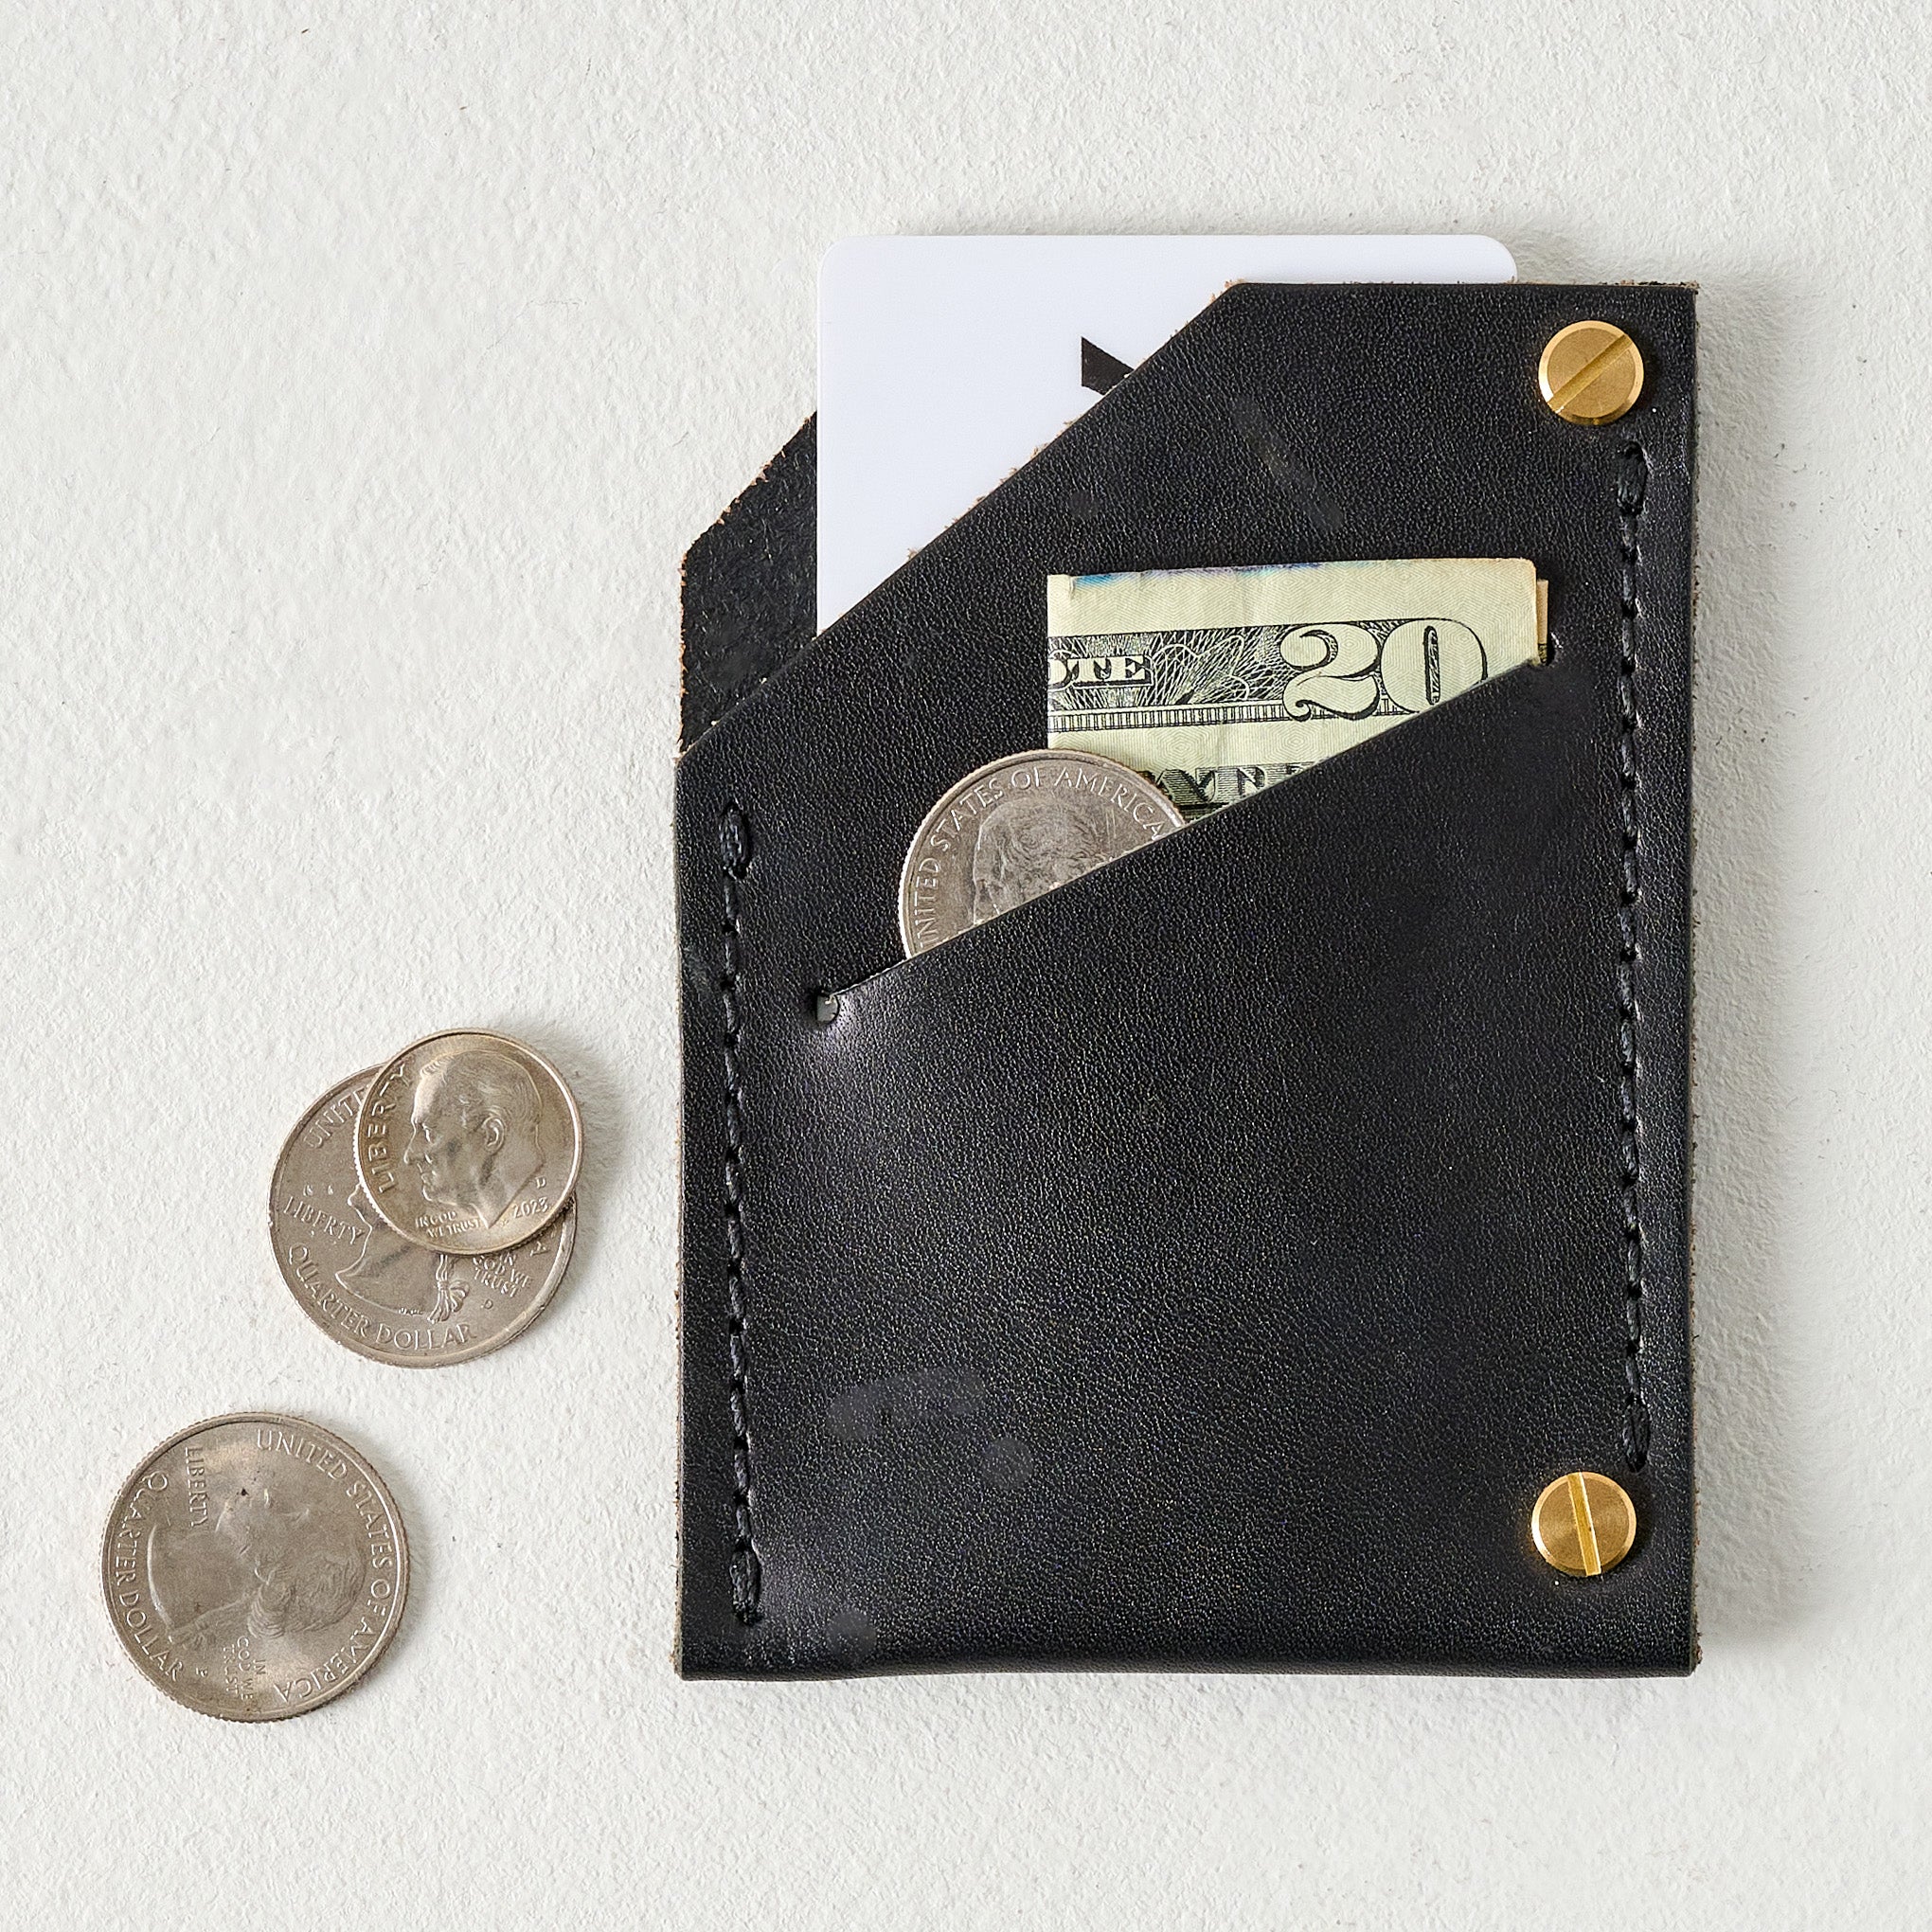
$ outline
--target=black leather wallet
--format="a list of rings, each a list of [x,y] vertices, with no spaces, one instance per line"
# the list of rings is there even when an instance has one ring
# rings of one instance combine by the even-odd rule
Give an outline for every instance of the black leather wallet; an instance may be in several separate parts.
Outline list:
[[[675,796],[683,1050],[681,1670],[689,1675],[823,1674],[905,1666],[1245,1666],[1669,1673],[1694,1663],[1687,1187],[1693,295],[1669,286],[1236,287],[829,631],[811,635],[813,456],[810,424],[687,560],[685,740]],[[1550,663],[1515,671],[908,961],[896,934],[897,882],[912,832],[941,792],[976,765],[1045,742],[1045,582],[1050,574],[1437,555],[1530,557],[1549,583]],[[1537,391],[1538,354],[1557,328],[1589,316],[1622,325],[1643,350],[1647,387],[1628,416],[1594,429],[1560,420]],[[1529,1512],[1544,1485],[1574,1469],[1614,1475],[1637,1504],[1635,1549],[1602,1577],[1561,1575],[1532,1547]]]

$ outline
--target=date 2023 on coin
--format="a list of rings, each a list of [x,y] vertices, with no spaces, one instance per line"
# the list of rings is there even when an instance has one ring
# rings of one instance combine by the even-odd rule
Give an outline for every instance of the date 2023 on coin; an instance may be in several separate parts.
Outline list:
[[[533,1324],[553,1297],[569,1264],[577,1225],[574,1201],[547,1227],[516,1246],[491,1254],[462,1255],[433,1251],[402,1239],[373,1208],[354,1166],[353,1144],[357,1111],[376,1074],[374,1068],[336,1086],[312,1107],[290,1136],[277,1163],[270,1197],[270,1234],[279,1272],[302,1310],[336,1341],[372,1359],[404,1367],[442,1366],[465,1361],[506,1345]]]
[[[357,1114],[354,1160],[367,1201],[381,1219],[402,1239],[436,1252],[468,1256],[493,1254],[528,1242],[558,1218],[573,1196],[581,1162],[582,1132],[577,1102],[563,1076],[541,1055],[504,1035],[468,1030],[436,1034],[404,1048],[373,1075]]]

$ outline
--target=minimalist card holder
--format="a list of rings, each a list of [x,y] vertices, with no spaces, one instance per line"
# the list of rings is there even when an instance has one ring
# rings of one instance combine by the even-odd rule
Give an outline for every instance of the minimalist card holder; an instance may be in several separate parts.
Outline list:
[[[687,561],[686,738],[675,795],[683,1058],[681,1671],[693,1677],[1037,1665],[1681,1672],[1694,1663],[1687,1189],[1693,295],[1666,286],[1237,286],[828,632],[811,636],[811,426]],[[1045,590],[1048,575],[1435,556],[1530,558],[1548,585],[1549,662],[1507,674],[910,960],[901,957],[896,889],[909,837],[936,798],[974,767],[1045,742]],[[1624,402],[1584,407],[1607,379],[1596,347],[1547,363],[1557,332],[1587,319],[1637,357]]]

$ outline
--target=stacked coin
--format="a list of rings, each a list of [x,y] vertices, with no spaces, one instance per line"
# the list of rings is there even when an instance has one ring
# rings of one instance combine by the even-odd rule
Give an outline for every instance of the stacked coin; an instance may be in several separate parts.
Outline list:
[[[464,1361],[503,1346],[533,1323],[554,1294],[569,1261],[575,1232],[574,1190],[581,1160],[581,1123],[574,1098],[557,1069],[531,1048],[500,1035],[464,1030],[434,1035],[329,1091],[312,1107],[284,1145],[271,1187],[270,1226],[277,1265],[301,1308],[336,1340],[372,1359],[423,1368]]]
[[[414,1368],[459,1362],[501,1347],[532,1324],[555,1293],[572,1254],[582,1137],[576,1100],[555,1066],[525,1045],[491,1032],[461,1031],[432,1035],[330,1091],[310,1109],[280,1152],[272,1185],[269,1226],[278,1267],[301,1308],[336,1340],[370,1358]],[[407,1593],[408,1556],[403,1523],[386,1486],[366,1457],[338,1436],[293,1416],[251,1413],[217,1418],[178,1433],[153,1452],[122,1487],[103,1540],[100,1578],[117,1637],[145,1676],[180,1702],[208,1714],[245,1721],[285,1717],[317,1707],[359,1681],[391,1640]]]

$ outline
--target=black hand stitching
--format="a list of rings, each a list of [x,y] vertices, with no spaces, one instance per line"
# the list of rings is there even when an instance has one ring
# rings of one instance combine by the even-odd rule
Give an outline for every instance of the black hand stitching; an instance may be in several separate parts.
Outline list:
[[[724,877],[724,911],[718,987],[722,1015],[724,1090],[723,1189],[728,1341],[728,1392],[733,1451],[733,1512],[731,1575],[734,1610],[741,1623],[755,1624],[760,1617],[761,1564],[752,1535],[752,1443],[747,1397],[748,1351],[743,1277],[744,1254],[742,1148],[744,1099],[742,1060],[742,883],[751,862],[752,845],[748,817],[735,801],[725,804],[719,820],[719,847]]]
[[[1642,1177],[1642,1132],[1638,1096],[1637,971],[1639,959],[1636,922],[1641,887],[1640,791],[1637,754],[1642,723],[1636,702],[1639,529],[1649,477],[1649,460],[1641,447],[1631,443],[1619,453],[1617,484],[1620,548],[1618,772],[1620,817],[1620,868],[1617,978],[1620,1186],[1624,1255],[1624,1407],[1620,1444],[1627,1468],[1639,1471],[1647,1459],[1652,1425],[1643,1379],[1645,1331],[1645,1243],[1637,1193]]]

